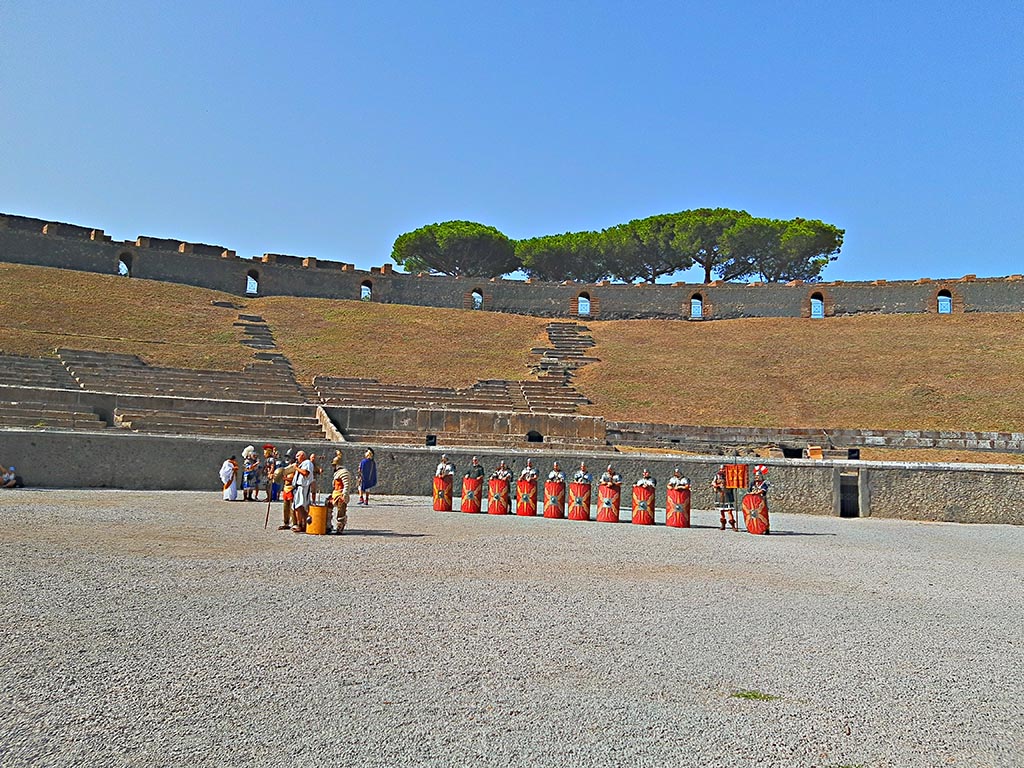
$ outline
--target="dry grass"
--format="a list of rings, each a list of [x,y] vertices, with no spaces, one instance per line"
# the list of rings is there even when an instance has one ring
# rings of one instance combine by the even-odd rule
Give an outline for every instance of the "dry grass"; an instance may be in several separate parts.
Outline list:
[[[724,425],[1024,431],[1024,415],[1018,405],[1024,398],[1024,314],[978,314],[974,315],[871,315],[813,321],[798,319],[756,319],[694,323],[682,321],[625,321],[587,322],[598,344],[591,352],[602,361],[580,370],[577,385],[595,403],[588,410],[615,419],[689,424]]]
[[[580,370],[576,386],[594,402],[588,412],[622,420],[717,425],[1024,431],[1024,314],[969,314],[965,315],[870,315],[814,321],[798,319],[758,319],[693,323],[682,321],[587,321],[598,344],[591,353],[601,360]],[[317,374],[377,378],[385,382],[464,387],[480,379],[527,379],[531,347],[547,345],[545,318],[346,301],[270,297],[246,300],[246,312],[263,315],[303,381]],[[49,354],[57,345],[136,354],[157,365],[237,369],[253,358],[233,326],[238,310],[211,306],[213,300],[239,301],[238,296],[167,283],[0,263],[3,290],[0,350],[21,354]],[[926,452],[910,451],[905,460],[920,460]]]
[[[270,297],[248,302],[249,310],[263,315],[273,329],[276,342],[291,361],[299,380],[308,381],[315,375],[377,378],[383,382],[421,385],[466,387],[481,379],[527,379],[530,348],[548,345],[544,319],[496,313],[391,305],[359,301]]]
[[[967,463],[990,464],[1024,464],[1024,454],[1019,454],[939,449],[906,449],[860,448],[860,460],[871,461],[884,461],[930,463]]]
[[[239,344],[240,334],[232,325],[239,311],[211,305],[212,300],[237,300],[233,296],[209,290],[160,282],[40,267],[0,264],[0,283],[3,291],[0,333],[0,350],[13,354],[48,355],[61,346],[101,351],[135,353],[151,364],[178,367],[236,369],[253,359],[250,351]]]

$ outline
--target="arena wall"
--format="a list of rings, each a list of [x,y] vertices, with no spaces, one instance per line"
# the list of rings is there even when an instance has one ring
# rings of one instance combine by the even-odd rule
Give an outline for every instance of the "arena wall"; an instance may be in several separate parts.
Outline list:
[[[578,318],[578,297],[584,293],[591,303],[592,319],[690,318],[691,297],[700,296],[705,320],[753,317],[811,317],[811,297],[818,293],[827,317],[867,313],[935,313],[939,292],[949,293],[953,312],[1024,312],[1024,281],[1020,275],[978,279],[971,275],[953,279],[897,281],[761,284],[732,283],[652,285],[541,283],[499,279],[489,280],[395,273],[389,265],[365,271],[338,262],[279,254],[240,259],[234,251],[222,246],[143,236],[124,242],[113,241],[103,230],[0,213],[0,261],[113,274],[117,274],[120,260],[124,260],[132,277],[182,283],[245,296],[250,273],[258,280],[258,295],[304,296],[337,299],[359,299],[365,283],[370,289],[370,301],[457,309],[472,307],[473,292],[479,292],[484,310],[560,318]]]
[[[1024,493],[1024,468],[998,465],[915,464],[903,463],[790,460],[766,460],[772,485],[770,504],[773,512],[839,515],[842,476],[855,475],[861,516],[956,522],[1024,524],[1024,511],[1006,501]],[[243,445],[240,441],[210,438],[99,433],[72,433],[9,429],[0,431],[0,458],[15,464],[29,487],[66,488],[112,488],[142,490],[219,490],[217,471],[227,455],[240,455]],[[714,506],[708,485],[720,460],[712,457],[617,454],[603,452],[559,454],[547,451],[540,455],[514,450],[480,450],[473,451],[489,469],[505,458],[521,469],[529,455],[544,470],[556,459],[568,470],[584,458],[595,475],[611,461],[628,482],[648,467],[659,480],[658,504],[664,504],[664,480],[677,465],[693,484],[695,510]],[[378,493],[430,496],[431,477],[440,452],[436,449],[375,446],[380,482]],[[346,464],[354,468],[364,449],[361,444],[342,445]],[[294,446],[331,457],[337,445],[324,442]],[[459,471],[470,463],[470,452],[446,449]]]

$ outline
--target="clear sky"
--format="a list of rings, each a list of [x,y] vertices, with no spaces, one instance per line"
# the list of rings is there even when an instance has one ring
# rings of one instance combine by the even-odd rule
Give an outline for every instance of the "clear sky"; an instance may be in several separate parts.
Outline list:
[[[430,222],[464,218],[492,225],[514,238],[601,228],[648,215],[699,207],[735,207],[759,216],[818,218],[846,229],[846,245],[824,279],[998,276],[1024,271],[1024,2],[672,2],[305,2],[71,2],[0,0],[0,211],[105,228],[117,240],[149,235],[225,245],[244,256],[275,252],[351,261],[363,269],[387,262],[395,236]]]

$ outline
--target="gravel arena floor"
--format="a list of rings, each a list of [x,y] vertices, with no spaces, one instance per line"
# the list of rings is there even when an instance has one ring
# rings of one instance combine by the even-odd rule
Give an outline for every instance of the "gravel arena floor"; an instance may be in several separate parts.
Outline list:
[[[771,537],[719,531],[712,512],[694,512],[694,528],[680,529],[432,512],[429,498],[376,497],[369,508],[353,506],[346,535],[318,537],[276,531],[279,504],[264,531],[265,504],[222,502],[219,493],[0,490],[0,617],[0,766],[824,766],[1021,766],[1024,762],[1023,527],[773,515]]]

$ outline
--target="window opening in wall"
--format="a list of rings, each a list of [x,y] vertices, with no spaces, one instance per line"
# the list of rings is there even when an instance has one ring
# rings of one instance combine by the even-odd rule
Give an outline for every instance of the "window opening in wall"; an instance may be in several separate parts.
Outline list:
[[[483,307],[483,296],[482,292],[478,288],[472,292],[472,309],[477,310],[481,310]]]
[[[701,294],[695,294],[691,297],[690,304],[690,319],[702,319],[703,315],[703,299]]]
[[[257,295],[259,291],[259,274],[257,270],[251,270],[247,273],[246,282],[246,294],[252,296]]]
[[[591,302],[589,294],[585,292],[578,294],[577,303],[577,315],[583,317],[589,316],[591,312]]]
[[[123,254],[119,257],[118,266],[118,273],[120,276],[129,277],[131,276],[131,268],[132,260],[130,254]]]
[[[435,447],[437,444],[437,436],[432,434],[427,434],[425,440],[425,447]]]
[[[372,283],[369,279],[361,283],[360,290],[360,301],[372,301]]]
[[[937,296],[937,310],[938,314],[952,314],[952,298],[951,293],[947,290],[940,290]]]
[[[818,293],[813,293],[810,300],[811,318],[814,319],[820,319],[824,318],[824,300],[822,294]]]
[[[531,430],[526,435],[526,442],[531,443],[539,443],[543,442],[543,436],[539,432]]]

